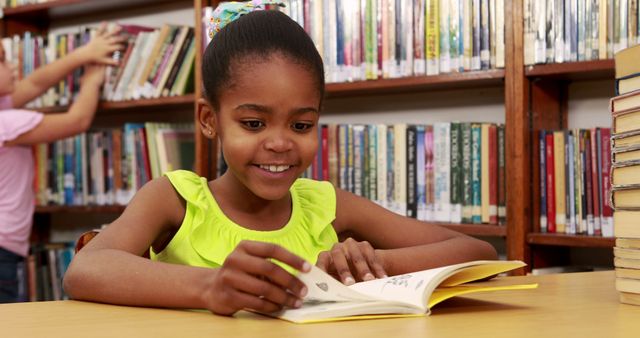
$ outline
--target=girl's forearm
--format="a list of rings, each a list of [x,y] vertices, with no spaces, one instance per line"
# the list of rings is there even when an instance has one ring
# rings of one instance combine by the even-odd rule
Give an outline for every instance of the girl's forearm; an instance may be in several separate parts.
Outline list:
[[[100,94],[100,83],[83,83],[75,100],[69,108],[68,113],[77,123],[80,131],[87,130],[92,122],[98,105]]]
[[[156,262],[118,250],[108,249],[101,249],[87,252],[83,252],[76,256],[64,278],[64,289],[72,299],[102,302],[115,304],[157,307],[188,308],[206,308],[203,296],[207,283],[215,274],[217,270]]]
[[[478,260],[490,260],[497,259],[497,254],[492,245],[487,242],[466,236],[459,236],[444,241],[417,246],[396,249],[380,250],[376,250],[388,275],[396,275],[469,261]]]
[[[27,103],[45,93],[49,88],[58,83],[74,70],[88,62],[87,54],[84,48],[80,47],[64,57],[44,66],[40,67],[21,81],[18,82],[14,91],[12,94],[14,107],[18,108],[22,107]]]

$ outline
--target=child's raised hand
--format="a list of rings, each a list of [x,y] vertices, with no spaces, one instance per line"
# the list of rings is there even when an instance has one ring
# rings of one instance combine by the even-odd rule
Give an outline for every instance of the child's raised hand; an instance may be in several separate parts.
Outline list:
[[[209,294],[205,295],[208,309],[217,314],[226,315],[231,315],[238,311],[246,308],[264,312],[272,312],[277,311],[284,307],[300,307],[302,303],[301,299],[307,292],[307,288],[299,279],[271,261],[272,258],[303,272],[309,271],[311,266],[301,258],[274,244],[251,241],[242,241],[227,258],[216,274],[209,290]]]
[[[87,62],[114,66],[119,63],[111,57],[112,53],[119,50],[123,50],[124,48],[125,37],[119,35],[121,29],[118,25],[114,30],[108,31],[106,22],[103,22],[96,32],[96,33],[88,43],[81,47],[82,51],[86,58]]]
[[[360,242],[348,237],[345,241],[335,244],[330,251],[321,252],[318,258],[316,265],[323,270],[336,278],[346,285],[351,285],[358,281],[365,281],[387,277],[381,261],[376,252],[369,242],[365,241]]]

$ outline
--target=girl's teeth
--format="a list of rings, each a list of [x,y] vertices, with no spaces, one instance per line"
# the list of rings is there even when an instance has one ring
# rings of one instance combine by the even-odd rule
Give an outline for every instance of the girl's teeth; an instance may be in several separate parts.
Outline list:
[[[286,165],[260,165],[260,168],[267,170],[271,172],[281,172],[286,170],[289,169],[290,166]]]

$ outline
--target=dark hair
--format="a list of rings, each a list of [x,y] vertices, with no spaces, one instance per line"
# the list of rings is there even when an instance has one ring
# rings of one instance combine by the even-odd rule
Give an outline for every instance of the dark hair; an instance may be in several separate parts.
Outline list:
[[[258,57],[265,58],[270,56],[274,53],[279,53],[306,68],[314,75],[321,102],[324,95],[324,88],[325,84],[323,62],[313,42],[301,26],[285,14],[274,10],[262,10],[249,13],[228,24],[217,33],[207,47],[203,57],[202,70],[204,95],[215,110],[219,109],[219,92],[228,85],[231,79],[233,63],[248,57]]]

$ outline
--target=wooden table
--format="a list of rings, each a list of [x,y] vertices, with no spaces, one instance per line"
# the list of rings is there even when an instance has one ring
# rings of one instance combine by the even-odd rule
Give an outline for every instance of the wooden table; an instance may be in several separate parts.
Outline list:
[[[429,317],[370,320],[316,324],[294,324],[245,312],[238,313],[235,318],[223,317],[204,312],[116,306],[74,301],[64,301],[8,304],[0,305],[0,336],[5,337],[237,337],[320,337],[324,338],[351,337],[547,337],[640,337],[640,306],[620,304],[614,286],[614,272],[573,273],[541,276],[503,277],[504,282],[539,283],[539,288],[534,290],[494,292],[455,298],[436,306]]]

